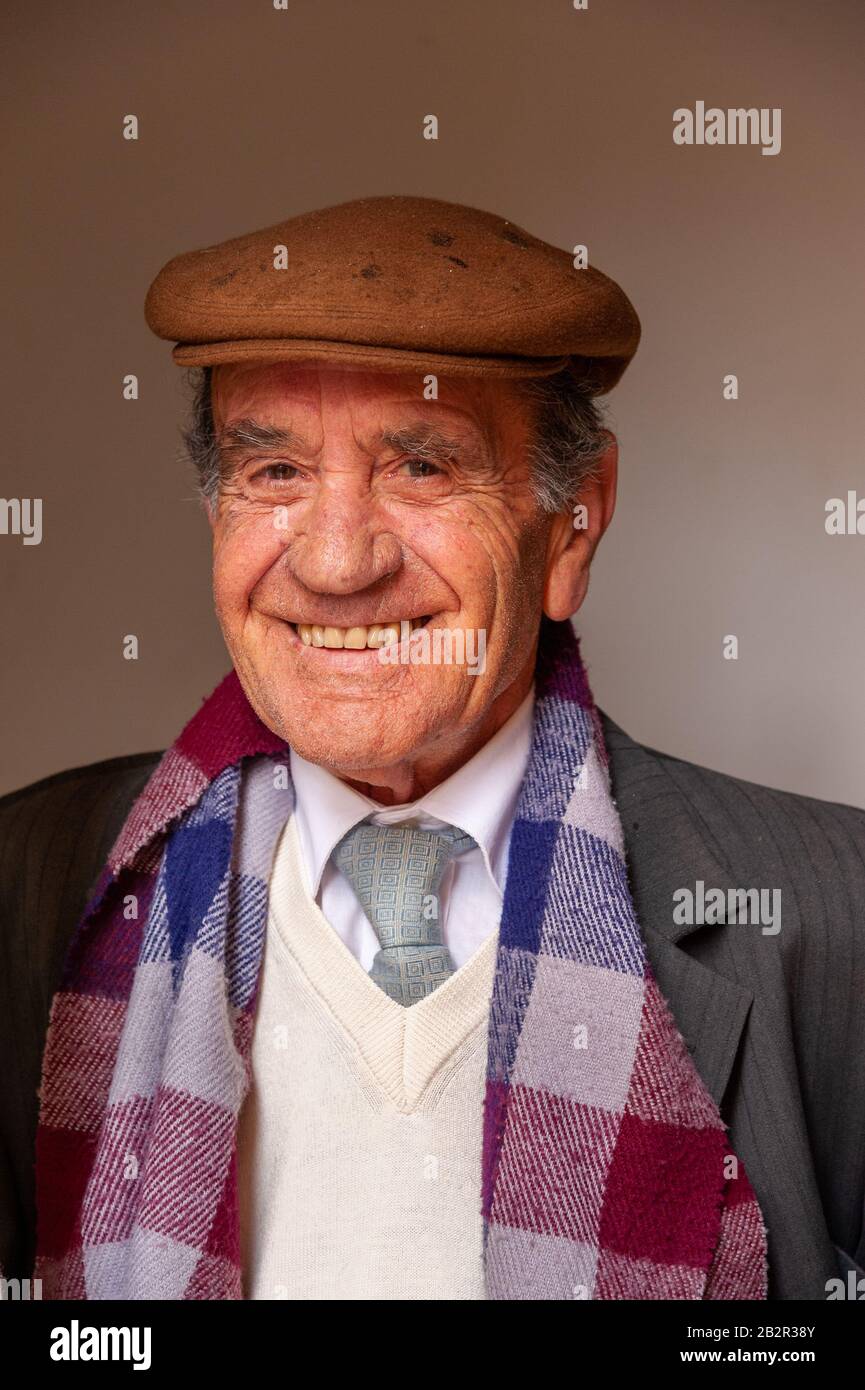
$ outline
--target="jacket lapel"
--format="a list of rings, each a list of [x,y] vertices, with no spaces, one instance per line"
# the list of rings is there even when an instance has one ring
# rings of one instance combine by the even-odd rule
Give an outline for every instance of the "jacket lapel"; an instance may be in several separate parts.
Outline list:
[[[723,926],[674,923],[674,891],[702,882],[716,887],[727,883],[729,876],[720,863],[692,807],[652,751],[634,742],[606,716],[601,716],[610,762],[612,788],[622,822],[631,890],[651,966],[700,1075],[720,1109],[754,994],[706,966],[683,949],[683,943],[700,932],[723,930]]]

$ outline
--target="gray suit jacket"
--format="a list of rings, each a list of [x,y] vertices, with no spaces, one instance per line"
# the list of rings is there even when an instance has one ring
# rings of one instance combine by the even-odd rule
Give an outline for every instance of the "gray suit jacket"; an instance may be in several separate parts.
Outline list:
[[[685,763],[641,746],[604,718],[613,785],[625,836],[631,887],[652,966],[701,1075],[729,1124],[731,1144],[744,1164],[768,1225],[770,1298],[824,1300],[827,1279],[865,1268],[865,812],[760,787]],[[40,1066],[48,1014],[67,943],[116,833],[160,755],[155,753],[117,759],[59,774],[0,800],[0,1136],[0,1266],[8,1278],[31,1273],[35,1234],[33,1154]],[[781,889],[781,931],[768,936],[756,924],[676,925],[673,894],[700,881],[708,888]]]

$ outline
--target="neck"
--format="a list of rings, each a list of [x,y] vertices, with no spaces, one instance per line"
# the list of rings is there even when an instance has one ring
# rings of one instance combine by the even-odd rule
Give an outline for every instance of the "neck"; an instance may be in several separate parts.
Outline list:
[[[414,802],[445,780],[466,763],[491,739],[515,712],[530,691],[534,677],[533,661],[514,682],[494,700],[481,721],[467,732],[430,752],[425,752],[410,760],[381,769],[364,769],[342,779],[349,786],[385,806],[400,805]]]

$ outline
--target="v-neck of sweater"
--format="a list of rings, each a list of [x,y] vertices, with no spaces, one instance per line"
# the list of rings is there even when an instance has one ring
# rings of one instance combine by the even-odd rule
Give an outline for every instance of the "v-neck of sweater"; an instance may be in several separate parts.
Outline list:
[[[413,1111],[440,1071],[468,1036],[488,1018],[499,931],[492,932],[469,960],[431,994],[407,1008],[397,1003],[375,984],[326,919],[307,888],[294,815],[288,820],[276,850],[269,894],[270,920],[280,942],[291,954],[340,1027],[350,1036],[382,1090],[401,1111]]]

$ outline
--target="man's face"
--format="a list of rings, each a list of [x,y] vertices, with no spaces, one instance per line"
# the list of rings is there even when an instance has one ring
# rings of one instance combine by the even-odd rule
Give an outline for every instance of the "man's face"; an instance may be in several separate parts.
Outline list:
[[[530,686],[543,594],[550,518],[539,512],[531,491],[527,449],[531,419],[512,385],[451,378],[439,381],[439,399],[423,400],[417,376],[260,364],[213,370],[213,416],[222,447],[222,486],[213,514],[215,604],[226,642],[245,692],[262,720],[304,757],[345,775],[436,756],[488,725],[491,712],[504,701],[514,708]],[[348,636],[351,643],[381,639],[372,629],[404,620],[430,628],[429,651],[435,653],[433,628],[448,628],[486,637],[484,670],[474,675],[469,665],[381,661],[379,647],[336,646]],[[324,647],[305,643],[311,627],[324,629]]]

